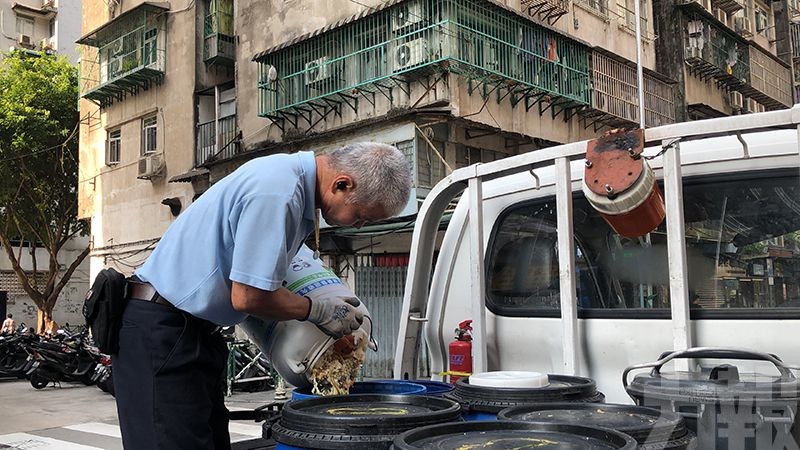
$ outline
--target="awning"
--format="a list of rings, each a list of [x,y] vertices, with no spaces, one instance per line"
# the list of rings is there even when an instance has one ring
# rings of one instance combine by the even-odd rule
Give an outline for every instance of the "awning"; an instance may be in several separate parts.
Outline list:
[[[167,2],[144,2],[138,6],[118,16],[86,34],[77,40],[76,43],[96,47],[100,47],[100,43],[103,39],[103,35],[110,30],[124,18],[131,16],[137,13],[148,10],[155,12],[164,12],[170,10],[170,4]]]
[[[190,182],[195,178],[207,175],[211,172],[205,168],[194,168],[187,172],[171,177],[167,182]]]

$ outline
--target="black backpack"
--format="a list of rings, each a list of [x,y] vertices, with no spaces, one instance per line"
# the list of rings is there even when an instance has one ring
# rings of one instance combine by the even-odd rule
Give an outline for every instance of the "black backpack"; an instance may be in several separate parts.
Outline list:
[[[87,327],[91,329],[92,334],[95,344],[102,353],[109,354],[116,354],[119,347],[119,331],[121,327],[122,314],[125,306],[126,288],[126,277],[112,268],[102,270],[97,276],[87,294],[83,308],[83,314],[86,320]]]

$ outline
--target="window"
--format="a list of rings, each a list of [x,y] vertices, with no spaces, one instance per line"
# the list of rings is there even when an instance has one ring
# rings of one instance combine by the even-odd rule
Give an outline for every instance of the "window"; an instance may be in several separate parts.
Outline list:
[[[157,152],[157,115],[153,115],[142,119],[141,153],[143,156]]]
[[[154,28],[147,31],[144,35],[143,56],[143,64],[146,66],[151,64],[157,62],[157,36],[158,30]]]
[[[755,12],[755,24],[757,33],[762,33],[769,28],[768,18],[767,14],[764,10],[757,6],[756,5]]]
[[[26,16],[17,15],[16,20],[16,30],[17,34],[27,36],[33,38],[34,24],[35,24],[34,19]]]
[[[800,308],[800,176],[795,174],[774,173],[748,179],[727,177],[688,183],[684,186],[684,206],[689,292],[693,314],[731,313],[758,310],[784,311],[788,308]],[[670,307],[666,235],[664,223],[645,239],[626,239],[614,233],[581,195],[574,199],[574,222],[577,295],[579,310],[660,310],[667,314]],[[493,312],[505,315],[538,315],[547,310],[555,314],[560,309],[555,202],[553,198],[515,207],[504,214],[495,227],[489,249],[487,268],[487,304]]]
[[[121,130],[119,129],[108,132],[106,146],[106,165],[115,165],[120,163],[121,153]]]
[[[48,36],[52,38],[56,35],[56,23],[55,19],[51,19],[48,24]]]

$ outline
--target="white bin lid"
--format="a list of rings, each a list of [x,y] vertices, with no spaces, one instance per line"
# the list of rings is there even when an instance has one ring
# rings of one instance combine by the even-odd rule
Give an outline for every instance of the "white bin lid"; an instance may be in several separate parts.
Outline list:
[[[548,375],[537,372],[521,371],[494,371],[490,372],[476,373],[469,376],[469,384],[474,386],[507,388],[534,388],[545,387],[549,385]]]

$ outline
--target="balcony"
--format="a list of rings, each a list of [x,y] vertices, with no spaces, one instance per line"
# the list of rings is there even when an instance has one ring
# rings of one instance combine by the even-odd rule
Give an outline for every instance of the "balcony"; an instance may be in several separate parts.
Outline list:
[[[210,5],[209,11],[204,20],[204,48],[203,58],[205,63],[211,65],[216,65],[233,66],[235,62],[235,44],[233,10],[233,4],[231,0],[213,0]]]
[[[382,6],[341,22],[335,27],[316,32],[260,53],[253,59],[259,63],[259,115],[276,120],[303,117],[345,104],[356,109],[356,96],[363,95],[373,105],[376,97],[385,97],[391,103],[400,90],[408,92],[407,83],[431,74],[450,72],[469,80],[471,94],[481,85],[505,90],[514,105],[524,100],[526,109],[545,101],[557,108],[578,108],[590,102],[588,75],[588,48],[581,44],[486,0],[407,0]]]
[[[206,122],[197,125],[197,129],[195,159],[195,167],[199,167],[208,162],[215,160],[227,159],[233,157],[237,152],[236,137],[237,139],[237,124],[236,115],[222,118],[218,120]]]
[[[162,13],[168,9],[160,4],[144,3],[81,38],[78,43],[83,45],[81,63],[81,96],[96,102],[102,107],[110,106],[114,101],[120,101],[127,95],[134,95],[162,82],[166,67],[166,35],[165,31],[166,15]]]
[[[579,114],[591,125],[598,123],[618,127],[636,127],[639,123],[639,108],[636,67],[630,63],[598,51],[593,51],[591,56],[590,79],[593,87],[591,105]],[[673,123],[675,119],[675,98],[672,84],[662,80],[650,73],[644,73],[645,126],[650,127]]]
[[[781,109],[789,107],[793,104],[792,91],[792,78],[791,69],[775,57],[753,45],[749,45],[750,79],[749,85],[740,90],[745,96],[753,98],[768,109]]]
[[[57,13],[57,9],[52,1],[43,1],[40,7],[34,7],[15,2],[12,6],[12,10],[16,13],[43,19],[49,20],[55,17]]]
[[[720,86],[739,91],[749,83],[750,76],[749,51],[748,46],[743,39],[717,25],[700,14],[687,13],[688,31],[684,37],[684,58],[689,68],[689,72],[703,80],[712,79]]]

